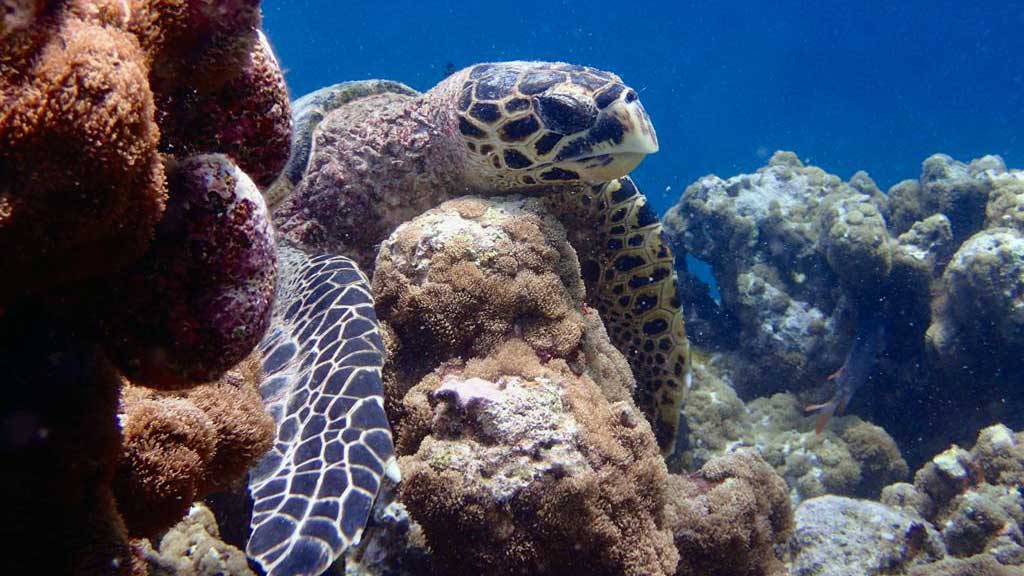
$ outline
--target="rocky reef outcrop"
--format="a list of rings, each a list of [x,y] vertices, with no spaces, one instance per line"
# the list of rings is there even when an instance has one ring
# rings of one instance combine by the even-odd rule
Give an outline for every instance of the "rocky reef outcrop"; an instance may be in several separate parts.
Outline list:
[[[941,154],[926,159],[919,179],[903,181],[884,194],[863,171],[846,181],[802,162],[791,152],[779,152],[758,172],[725,179],[708,175],[689,186],[664,221],[685,277],[684,254],[710,263],[720,296],[717,302],[692,274],[686,279],[683,297],[692,340],[716,359],[716,371],[746,401],[782,392],[794,394],[801,405],[826,400],[834,388],[825,381],[841,367],[861,324],[881,317],[881,346],[857,383],[851,410],[886,429],[897,441],[910,462],[920,462],[942,448],[939,438],[965,440],[984,425],[1001,420],[1015,426],[1024,398],[1013,384],[1024,377],[1017,361],[1022,351],[1021,254],[1020,213],[1024,172],[1009,169],[994,155],[964,164]],[[905,418],[907,406],[922,418]]]
[[[813,497],[830,494],[876,499],[885,485],[905,479],[909,473],[908,465],[895,441],[884,429],[853,415],[835,417],[821,435],[815,432],[813,422],[805,416],[798,398],[792,393],[780,393],[744,402],[730,384],[728,371],[721,369],[719,357],[703,357],[694,362],[694,383],[684,410],[690,430],[691,444],[680,457],[669,461],[672,469],[690,469],[701,466],[712,458],[749,448],[757,451],[786,482],[793,504]]]
[[[789,546],[792,574],[808,575],[939,574],[1024,574],[1024,496],[1021,492],[1021,475],[1024,468],[1024,434],[1014,432],[1002,424],[983,429],[970,451],[954,445],[925,464],[914,476],[913,483],[896,483],[885,487],[879,502],[828,496],[811,499],[801,504],[796,513],[796,530]]]

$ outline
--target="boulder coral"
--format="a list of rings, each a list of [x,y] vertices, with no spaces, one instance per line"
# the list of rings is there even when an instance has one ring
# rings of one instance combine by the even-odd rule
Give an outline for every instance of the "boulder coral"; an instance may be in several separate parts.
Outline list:
[[[741,575],[786,576],[787,570],[773,549],[785,543],[792,531],[793,517],[785,483],[754,451],[745,450],[717,458],[707,463],[697,472],[688,476],[671,476],[669,483],[671,495],[667,510],[675,544],[680,554],[680,563],[675,572],[677,576],[712,574],[724,576]]]
[[[108,327],[119,364],[131,378],[151,386],[174,388],[215,379],[246,356],[256,346],[269,325],[276,275],[276,256],[273,234],[262,196],[250,178],[224,155],[200,155],[169,164],[168,179],[172,195],[149,252],[126,272],[124,281],[114,291]]]
[[[670,476],[649,425],[631,398],[635,383],[623,356],[613,347],[596,312],[587,308],[577,256],[566,239],[565,229],[532,198],[463,198],[445,203],[399,227],[381,247],[372,281],[388,353],[384,383],[403,477],[399,497],[431,549],[433,570],[440,574],[692,574],[729,555],[736,555],[731,574],[765,574],[780,566],[772,548],[786,539],[790,507],[784,482],[755,454],[733,455],[709,464],[693,478]]]
[[[421,378],[450,359],[484,357],[513,336],[524,341],[544,359],[558,358],[587,369],[604,390],[619,389],[620,399],[629,395],[635,385],[628,364],[609,342],[596,313],[584,307],[585,291],[577,259],[558,220],[544,211],[536,200],[521,198],[495,200],[465,198],[449,201],[398,228],[383,245],[376,262],[373,284],[377,315],[395,337],[389,340],[393,351],[386,370],[395,375],[384,384],[398,387],[390,397],[399,398]]]
[[[0,191],[0,249],[5,255],[5,277],[20,279],[17,283],[6,281],[0,285],[0,304],[26,291],[52,289],[59,284],[108,274],[137,259],[145,250],[166,202],[163,165],[158,150],[160,135],[152,93],[149,89],[146,51],[124,26],[129,17],[127,2],[47,2],[47,10],[22,8],[4,18],[15,20],[0,39]]]
[[[516,355],[520,370],[506,360],[497,371],[487,360],[450,374],[426,395],[434,415],[429,431],[403,430],[403,434],[423,436],[416,451],[399,459],[404,478],[401,499],[422,527],[433,550],[435,568],[446,574],[547,574],[570,573],[607,574],[671,574],[678,560],[665,514],[667,472],[644,416],[627,402],[609,403],[591,379],[574,375],[564,363],[560,370],[542,366],[537,356]]]
[[[929,344],[939,358],[946,362],[964,362],[964,357],[983,357],[995,354],[1016,359],[1024,352],[1024,232],[1010,228],[991,228],[971,236],[954,254],[944,273],[942,297],[937,303],[933,321],[926,336]]]
[[[266,328],[276,271],[270,223],[258,186],[273,179],[289,157],[290,118],[282,73],[260,31],[259,1],[161,0],[13,0],[0,5],[0,247],[6,256],[0,293],[0,353],[17,398],[4,404],[4,419],[17,425],[16,445],[4,446],[4,460],[16,465],[7,482],[20,502],[3,524],[16,531],[4,540],[17,548],[60,550],[52,559],[23,554],[9,560],[15,568],[82,574],[145,574],[145,566],[128,539],[169,527],[188,509],[191,499],[235,481],[268,444],[269,425],[248,375],[244,387],[230,369],[250,353]],[[59,527],[36,525],[58,517]]]

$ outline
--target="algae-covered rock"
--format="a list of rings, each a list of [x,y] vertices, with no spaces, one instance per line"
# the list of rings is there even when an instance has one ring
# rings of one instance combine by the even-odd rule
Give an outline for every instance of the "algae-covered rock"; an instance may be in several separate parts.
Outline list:
[[[1024,565],[1024,495],[1021,490],[1020,472],[1024,467],[1024,452],[1021,448],[1023,436],[1000,424],[983,429],[971,451],[955,445],[937,455],[916,473],[913,484],[897,484],[886,487],[883,493],[883,502],[918,515],[938,528],[948,552],[964,561],[936,565],[935,569],[922,570],[914,574],[940,574],[938,566],[955,566],[957,570],[973,566],[995,566],[999,570],[984,573],[1010,573]]]
[[[787,483],[791,499],[795,503],[820,495],[831,494],[876,498],[884,486],[907,478],[909,470],[897,444],[886,431],[855,416],[836,417],[822,434],[815,433],[812,420],[804,416],[799,400],[791,394],[778,394],[744,403],[730,386],[729,374],[715,360],[695,362],[694,382],[685,411],[690,429],[690,446],[680,459],[669,462],[672,470],[699,467],[716,456],[731,453],[746,447],[753,447]]]
[[[218,526],[213,514],[203,503],[195,503],[190,508],[186,516],[161,536],[155,549],[147,542],[143,541],[142,546],[143,555],[149,567],[151,576],[254,576],[254,572],[249,569],[245,553],[221,540]]]
[[[884,218],[875,203],[865,194],[832,196],[820,212],[820,231],[819,243],[831,268],[835,271],[844,287],[855,293],[876,293],[880,291],[892,267],[892,247]]]
[[[1024,233],[1024,174],[1014,171],[1016,178],[1008,180],[991,193],[986,209],[986,228],[1012,228]]]
[[[948,363],[965,362],[965,353],[980,360],[988,354],[996,358],[1018,357],[1024,346],[1024,242],[1024,233],[1008,228],[995,228],[978,233],[965,242],[952,257],[943,277],[944,284],[939,307],[928,330],[928,342],[935,352]]]
[[[792,556],[790,574],[794,576],[868,576],[903,573],[912,563],[944,556],[943,546],[935,531],[914,516],[872,501],[853,499],[830,495],[807,500],[798,507],[795,514],[796,530],[788,545]]]
[[[793,153],[779,152],[758,172],[726,178],[708,175],[691,184],[665,217],[666,232],[675,249],[709,263],[721,297],[716,303],[694,288],[682,291],[688,325],[700,327],[701,342],[729,374],[730,385],[744,401],[785,391],[816,404],[835,392],[827,378],[841,367],[864,318],[876,313],[882,318],[879,345],[847,408],[874,421],[899,440],[909,460],[924,461],[952,437],[961,442],[994,419],[1006,419],[1021,412],[1019,359],[1024,351],[1021,224],[1024,171],[1008,169],[997,155],[962,163],[942,154],[924,160],[919,178],[898,183],[884,196],[866,173],[857,173],[847,182],[816,167],[806,166]],[[956,418],[905,419],[905,406],[917,406],[922,413],[939,414],[952,405],[971,405]],[[681,260],[677,264],[684,287],[699,282]],[[735,435],[697,430],[708,438]]]

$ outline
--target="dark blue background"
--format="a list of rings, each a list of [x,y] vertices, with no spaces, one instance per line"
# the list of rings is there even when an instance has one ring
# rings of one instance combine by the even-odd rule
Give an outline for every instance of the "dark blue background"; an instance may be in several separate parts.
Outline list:
[[[480,61],[519,59],[562,60],[615,71],[637,90],[655,122],[662,148],[633,173],[660,212],[673,203],[686,185],[707,172],[728,176],[757,169],[775,149],[793,149],[803,158],[845,178],[865,168],[884,189],[902,179],[918,176],[920,162],[933,152],[944,152],[964,160],[987,153],[1001,154],[1011,166],[1024,166],[1024,144],[1018,136],[1024,128],[1024,7],[1014,3],[980,3],[984,9],[953,1],[870,2],[614,2],[514,1],[466,2],[265,0],[265,28],[286,70],[293,97],[336,81],[377,77],[396,79],[424,91],[440,80],[449,61],[459,68]]]

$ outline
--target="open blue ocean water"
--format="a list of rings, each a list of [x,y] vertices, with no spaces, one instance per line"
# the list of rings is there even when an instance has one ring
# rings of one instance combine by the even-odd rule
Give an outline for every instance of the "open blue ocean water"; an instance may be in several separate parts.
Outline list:
[[[562,1],[472,2],[269,0],[263,3],[264,27],[282,63],[293,98],[343,79],[389,78],[426,91],[445,76],[446,69],[486,61],[521,59],[560,60],[615,71],[638,90],[658,132],[661,151],[647,159],[631,174],[661,213],[673,204],[688,184],[710,172],[724,177],[756,170],[776,149],[793,150],[804,160],[845,178],[866,169],[883,190],[903,179],[918,177],[922,160],[939,151],[964,161],[986,154],[1001,154],[1009,166],[1024,166],[1024,33],[1024,6],[1015,2],[994,2],[976,6],[949,0],[897,2],[658,2]]]

